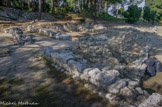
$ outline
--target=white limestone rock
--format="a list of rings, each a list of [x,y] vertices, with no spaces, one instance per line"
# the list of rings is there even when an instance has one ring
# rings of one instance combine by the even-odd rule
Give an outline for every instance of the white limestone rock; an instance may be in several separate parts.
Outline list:
[[[139,82],[138,81],[134,81],[130,80],[128,82],[128,87],[130,88],[134,88],[138,86],[139,86]]]
[[[109,70],[105,71],[108,75],[117,76],[121,75],[120,74],[119,71],[115,70]]]
[[[132,98],[133,96],[133,91],[127,87],[125,87],[120,90],[120,95],[121,95],[127,98],[128,96],[128,98]]]
[[[85,66],[80,63],[73,60],[69,60],[68,63],[69,68],[70,66],[70,71],[73,72],[82,72],[83,69],[85,69]]]
[[[126,81],[122,79],[118,79],[116,82],[108,87],[108,91],[113,94],[117,94],[121,91],[119,90],[123,88],[126,86]]]
[[[150,95],[148,99],[147,99],[142,103],[137,107],[162,107],[162,95],[161,95],[157,93],[153,93],[151,96]]]
[[[144,92],[140,87],[136,87],[135,90],[141,95],[145,94],[144,93]]]
[[[108,93],[109,94],[106,94],[105,98],[108,99],[111,104],[115,105],[119,103],[120,102],[116,99],[118,99],[116,95]]]

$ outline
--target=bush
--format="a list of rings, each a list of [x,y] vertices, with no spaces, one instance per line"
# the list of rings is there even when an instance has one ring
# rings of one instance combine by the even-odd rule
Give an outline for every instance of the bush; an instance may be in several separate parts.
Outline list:
[[[80,19],[80,22],[83,23],[85,22],[85,19]]]
[[[153,24],[157,17],[156,12],[157,11],[151,11],[150,8],[146,6],[144,9],[144,13],[143,16],[144,20],[148,21],[148,22],[152,21],[152,25]]]
[[[148,21],[149,23],[150,19],[150,8],[146,6],[144,9],[144,13],[143,16],[144,20]]]
[[[147,7],[151,8],[149,9],[152,10],[156,11],[156,19],[155,17],[156,21],[162,21],[162,1],[160,0],[146,0],[146,2],[145,2]]]
[[[132,5],[130,6],[129,6],[128,10],[123,13],[123,16],[128,19],[125,20],[129,23],[134,23],[138,21],[141,15],[142,9],[140,8],[136,5]]]

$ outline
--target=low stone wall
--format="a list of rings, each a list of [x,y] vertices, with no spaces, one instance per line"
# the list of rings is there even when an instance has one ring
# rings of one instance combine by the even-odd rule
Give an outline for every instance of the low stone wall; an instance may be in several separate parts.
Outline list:
[[[112,37],[99,35],[86,37],[80,37],[76,45],[68,49],[54,50],[50,47],[44,47],[42,51],[42,56],[46,58],[51,60],[53,64],[52,65],[56,68],[62,72],[66,73],[67,75],[71,75],[74,80],[80,80],[84,81],[85,85],[84,86],[89,89],[93,90],[93,92],[98,94],[103,97],[109,100],[113,104],[117,104],[125,102],[132,102],[136,106],[141,103],[139,100],[137,104],[136,101],[142,96],[148,95],[146,91],[141,89],[141,78],[144,76],[146,69],[149,66],[145,64],[145,60],[148,59],[148,55],[151,48],[148,44],[141,44],[140,39],[142,38],[136,35],[131,32],[123,32],[118,36],[114,36]]]
[[[39,19],[39,17],[38,12],[33,12],[25,11],[18,9],[12,8],[2,7],[1,5],[0,14],[1,18],[6,19],[10,19],[14,20],[12,19],[17,20],[34,20]],[[51,21],[56,19],[51,15],[47,13],[44,13],[43,11],[41,19],[44,20],[51,20]]]
[[[16,44],[21,44],[25,45],[28,44],[32,44],[33,43],[32,36],[30,35],[23,35],[23,32],[21,28],[19,27],[14,26],[12,27],[8,28],[10,29],[5,29],[5,31],[3,32],[11,34],[13,39]]]
[[[107,65],[111,66],[110,68],[115,65],[119,63],[117,59],[116,58],[112,56],[112,53],[110,49],[109,48],[109,44],[108,37],[104,36],[94,36],[90,37],[83,37],[79,38],[78,44],[75,46],[76,52],[76,54],[80,54],[81,55],[88,60],[89,64],[100,67],[101,65],[101,67]]]
[[[35,27],[35,26],[30,25],[27,27],[27,31],[33,33],[38,33],[38,34],[47,36],[53,38],[57,40],[72,40],[72,36],[70,35],[62,34],[62,35],[58,32],[53,31],[48,29]]]
[[[94,22],[88,22],[81,24],[80,23],[78,24],[74,23],[70,22],[72,23],[59,24],[55,24],[57,23],[53,24],[49,25],[50,24],[46,25],[47,24],[42,25],[43,27],[48,29],[52,29],[56,31],[63,32],[86,32],[98,34],[104,34],[110,32],[108,28],[103,25],[98,24],[94,24]]]
[[[74,53],[82,56],[86,59],[88,64],[92,66],[90,67],[97,67],[103,70],[105,69],[108,70],[113,69],[117,70],[122,74],[119,76],[124,77],[126,77],[135,80],[140,81],[141,77],[143,76],[145,71],[146,65],[144,62],[147,58],[148,60],[148,51],[150,50],[150,46],[146,46],[137,44],[138,38],[137,36],[130,32],[124,32],[119,36],[115,36],[117,37],[110,38],[106,36],[102,36],[82,37],[78,40],[78,44],[74,47],[75,49]]]
[[[75,54],[75,51],[72,49],[67,49],[56,51],[55,51],[50,47],[44,47],[42,53],[43,57],[44,57],[51,60],[56,68],[61,71],[66,73],[66,74],[70,75],[76,80],[81,80],[86,82],[85,87],[90,89],[94,91],[93,92],[97,93],[101,96],[108,99],[112,104],[116,104],[125,101],[125,99],[129,100],[133,100],[134,99],[139,95],[143,94],[143,90],[139,87],[140,85],[139,81],[132,80],[128,78],[121,78],[120,75],[121,75],[119,71],[112,68],[108,68],[108,70],[106,65],[105,69],[101,69],[96,67],[92,67],[92,65],[89,65],[87,59],[86,59],[81,55]],[[106,37],[99,37],[95,36],[97,37],[91,37],[94,39],[98,38],[98,40],[108,41]],[[124,97],[124,100],[121,98]]]
[[[116,99],[122,99],[118,96],[120,95],[125,97],[126,98],[132,98],[132,99],[136,97],[136,95],[140,95],[141,94],[138,89],[142,90],[139,86],[139,82],[128,79],[123,79],[118,76],[120,75],[119,71],[115,70],[101,70],[98,68],[90,68],[88,64],[87,66],[86,60],[84,63],[84,57],[81,61],[78,57],[79,56],[74,54],[69,50],[63,50],[59,52],[55,51],[51,48],[49,47],[45,47],[44,49],[43,47],[43,52],[42,54],[45,58],[50,59],[51,59],[55,66],[57,68],[61,71],[69,74],[72,75],[73,79],[78,80],[82,80],[87,82],[89,84],[85,84],[85,88],[86,87],[92,90],[96,93],[97,93],[103,97],[108,99],[112,102],[111,103],[115,104],[121,102]]]

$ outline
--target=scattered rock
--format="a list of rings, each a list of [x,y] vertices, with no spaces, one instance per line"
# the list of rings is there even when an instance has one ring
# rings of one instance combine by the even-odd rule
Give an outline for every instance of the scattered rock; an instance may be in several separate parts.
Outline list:
[[[126,81],[121,79],[118,79],[116,82],[108,87],[108,91],[113,94],[117,94],[121,91],[119,90],[123,88],[126,86]]]
[[[160,61],[156,61],[155,65],[156,71],[157,72],[162,72],[162,65]]]
[[[137,107],[161,107],[162,105],[162,96],[161,95],[157,93],[153,93],[151,96],[150,95],[148,99],[147,99],[142,103]]]
[[[110,103],[114,105],[119,104],[120,100],[119,97],[118,97],[115,95],[109,93],[107,94],[106,94],[105,98],[109,100]]]
[[[122,104],[121,104],[117,107],[136,107],[136,106],[126,103]]]
[[[133,98],[133,91],[127,87],[125,87],[120,90],[120,95],[121,95],[127,98]]]
[[[103,91],[101,91],[97,94],[100,94],[98,95],[104,98],[105,98],[106,93]]]
[[[135,90],[141,95],[145,94],[144,93],[144,92],[140,87],[136,87]]]
[[[120,75],[119,71],[115,70],[109,70],[105,71],[107,74],[115,76],[119,76]]]
[[[129,82],[128,80],[128,87],[132,89],[138,86],[139,86],[139,82],[138,81],[134,81],[130,80]]]
[[[150,58],[146,60],[145,59],[146,66],[147,64],[146,73],[151,76],[155,76],[156,74],[156,72],[161,72],[162,70],[162,66],[161,62],[156,60],[156,58]]]

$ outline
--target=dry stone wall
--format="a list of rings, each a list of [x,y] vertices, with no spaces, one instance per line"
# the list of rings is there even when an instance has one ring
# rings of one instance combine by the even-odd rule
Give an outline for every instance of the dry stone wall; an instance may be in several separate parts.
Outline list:
[[[27,27],[27,31],[33,33],[38,33],[38,34],[47,36],[53,38],[57,40],[72,40],[72,36],[71,35],[61,34],[58,32],[48,29],[35,27],[35,26],[30,25]]]
[[[118,91],[118,92],[115,93],[119,93],[120,88],[121,89],[125,87],[126,87],[126,80],[120,79],[119,77],[120,73],[116,70],[110,70],[106,72],[104,72],[101,70],[97,68],[92,68],[87,65],[85,61],[85,64],[84,61],[80,61],[76,55],[71,52],[69,51],[71,50],[66,50],[58,52],[53,51],[53,49],[49,47],[45,47],[43,50],[43,51],[42,55],[47,58],[52,60],[53,63],[58,65],[58,69],[65,69],[61,71],[68,73],[74,77],[72,78],[79,80],[83,80],[89,83],[94,85],[94,87],[97,87],[107,91],[111,90],[110,88],[109,90],[109,85],[111,86],[113,83],[114,85],[112,87],[115,89],[115,87]],[[122,84],[119,86],[115,85],[116,84]],[[84,60],[83,58],[82,60]]]
[[[39,19],[39,17],[38,12],[33,12],[25,11],[13,8],[11,8],[1,7],[0,11],[0,15],[2,19],[6,19],[19,20],[32,20]],[[42,13],[42,15],[41,19],[44,20],[54,20],[55,18],[51,15],[47,13]]]
[[[138,38],[133,33],[129,32],[126,32],[122,34],[121,35],[114,38],[109,38],[106,36],[98,36],[86,37],[82,37],[78,40],[78,44],[75,47],[76,50],[73,52],[76,54],[82,55],[85,59],[87,59],[89,65],[91,65],[91,67],[97,67],[103,70],[103,71],[106,70],[114,69],[120,71],[121,75],[119,76],[130,78],[134,80],[140,81],[141,78],[144,74],[146,68],[146,64],[144,62],[147,58],[148,60],[148,51],[150,50],[150,46],[139,45],[137,44]]]
[[[98,35],[86,37],[80,37],[76,45],[70,48],[63,49],[57,50],[53,50],[52,47],[46,47],[42,48],[41,55],[47,59],[50,59],[53,64],[51,65],[53,66],[62,72],[66,73],[67,75],[71,75],[74,80],[81,80],[85,82],[85,87],[91,89],[95,93],[99,94],[100,96],[109,100],[113,104],[117,104],[125,102],[135,102],[137,97],[145,95],[144,89],[143,91],[140,86],[141,82],[141,78],[143,77],[146,70],[148,70],[148,65],[152,64],[153,60],[146,61],[149,57],[149,52],[152,46],[140,42],[141,39],[142,38],[132,32],[123,32],[116,36],[108,36]],[[35,27],[31,25],[27,27],[27,31],[33,33],[38,33],[42,35],[48,36],[60,40],[71,40],[72,37],[67,35],[61,35],[57,32],[49,29]],[[20,43],[24,41],[23,33],[21,29],[17,27],[13,27],[4,31],[7,33],[11,33],[16,41]],[[161,65],[156,60],[154,65],[159,67],[153,67],[159,71]]]
[[[15,27],[10,27],[9,29],[5,29],[5,31],[3,32],[11,34],[13,39],[14,40],[16,44],[24,44],[22,45],[27,44],[32,44],[33,42],[32,36],[30,35],[23,35],[23,32],[21,28],[19,27],[13,26]]]
[[[112,45],[109,38],[105,36],[94,36],[90,37],[82,37],[78,40],[78,44],[72,48],[54,51],[51,47],[45,47],[43,48],[42,55],[46,58],[51,60],[56,68],[65,73],[72,76],[74,80],[81,80],[86,82],[85,87],[89,88],[89,89],[93,90],[93,92],[97,93],[101,96],[108,99],[111,103],[116,104],[123,101],[132,100],[132,101],[139,95],[143,95],[144,93],[142,89],[140,87],[140,81],[145,72],[146,66],[143,61],[143,56],[142,59],[139,52],[137,56],[137,59],[132,60],[130,63],[124,62],[120,62],[120,57],[118,57],[111,51],[115,51],[111,48]],[[127,47],[127,38],[130,40],[135,40],[136,38],[129,33],[124,34],[127,35],[125,39],[121,38],[124,42]],[[123,48],[125,49],[119,47],[118,51],[120,56],[120,54],[124,51],[129,53],[129,48]],[[130,65],[133,65],[132,73],[128,71],[131,69],[129,67]],[[126,74],[132,75],[134,76],[126,76]],[[127,36],[130,35],[130,37],[130,38]],[[137,75],[132,74],[133,71],[133,73]],[[145,47],[144,50],[146,49]]]
[[[63,32],[86,32],[98,34],[102,34],[110,32],[108,28],[103,25],[97,24],[95,26],[94,22],[87,22],[82,24],[78,23],[80,24],[72,23],[58,24],[53,24],[49,25],[49,24],[47,25],[45,24],[41,26],[47,29],[52,29],[56,31]]]

